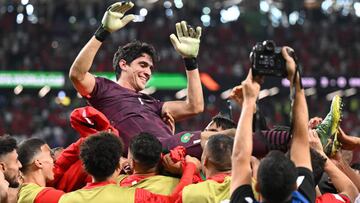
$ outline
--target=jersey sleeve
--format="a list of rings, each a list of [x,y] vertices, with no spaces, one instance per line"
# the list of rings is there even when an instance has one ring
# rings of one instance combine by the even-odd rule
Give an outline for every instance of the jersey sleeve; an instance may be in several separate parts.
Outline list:
[[[104,92],[105,92],[107,87],[105,83],[106,83],[106,79],[101,77],[95,77],[95,85],[93,90],[90,94],[86,96],[88,100],[91,100],[93,98],[99,98],[103,93]]]

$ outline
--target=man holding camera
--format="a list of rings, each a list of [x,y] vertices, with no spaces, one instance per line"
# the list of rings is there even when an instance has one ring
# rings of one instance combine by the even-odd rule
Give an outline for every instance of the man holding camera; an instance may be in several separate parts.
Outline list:
[[[301,78],[296,66],[296,64],[290,53],[288,47],[284,47],[281,52],[283,57],[281,59],[285,61],[285,70],[294,94],[294,103],[292,111],[294,116],[292,133],[293,137],[290,153],[291,160],[287,158],[284,154],[278,151],[271,151],[260,163],[257,175],[257,183],[255,187],[260,194],[264,202],[289,202],[293,201],[300,202],[315,202],[315,189],[310,158],[310,150],[308,138],[308,111],[304,91],[301,84]],[[239,97],[243,97],[243,109],[239,120],[235,138],[232,159],[231,202],[255,202],[251,181],[252,170],[250,162],[253,148],[252,135],[252,122],[253,112],[260,89],[259,79],[253,76],[253,67],[249,73],[246,79],[242,82],[243,88],[242,92],[235,92],[234,96]]]

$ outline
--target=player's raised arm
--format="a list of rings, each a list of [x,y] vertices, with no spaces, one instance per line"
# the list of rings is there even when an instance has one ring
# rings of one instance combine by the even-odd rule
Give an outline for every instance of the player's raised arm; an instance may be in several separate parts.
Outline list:
[[[109,6],[103,17],[101,25],[94,35],[83,48],[78,55],[72,65],[69,72],[69,76],[74,86],[81,95],[85,96],[91,93],[95,85],[95,78],[89,71],[94,60],[95,56],[103,42],[110,33],[114,32],[120,29],[134,19],[134,15],[123,15],[135,5],[131,2],[118,2]]]
[[[162,112],[169,112],[173,117],[176,121],[184,119],[195,115],[202,112],[204,108],[203,93],[198,69],[198,65],[196,59],[198,54],[200,42],[201,32],[201,27],[198,27],[195,29],[187,25],[187,24],[184,20],[180,23],[176,23],[176,29],[177,35],[173,34],[170,35],[170,39],[176,51],[181,55],[183,59],[185,64],[188,83],[187,86],[187,97],[185,101],[175,101],[165,102],[163,108]]]

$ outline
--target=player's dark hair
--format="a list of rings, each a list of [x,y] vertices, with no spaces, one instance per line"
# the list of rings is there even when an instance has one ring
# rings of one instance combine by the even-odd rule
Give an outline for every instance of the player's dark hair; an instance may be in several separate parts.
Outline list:
[[[231,170],[231,157],[234,141],[232,137],[221,134],[217,134],[210,137],[205,147],[208,153],[209,159],[211,161],[218,171],[224,171]]]
[[[91,175],[98,181],[102,181],[106,179],[112,175],[118,166],[121,155],[123,151],[123,145],[120,139],[115,135],[111,133],[105,132],[101,132],[96,135],[91,136],[86,139],[81,145],[80,150],[80,159],[82,160],[85,170]]]
[[[212,121],[217,125],[215,126],[220,127],[224,130],[234,128],[236,128],[236,123],[229,118],[226,117],[220,114],[218,114],[212,118]]]
[[[113,60],[113,67],[115,71],[117,81],[119,78],[121,73],[121,69],[119,66],[119,62],[121,59],[125,60],[127,64],[131,64],[130,63],[137,58],[138,58],[144,54],[148,54],[152,59],[153,63],[157,62],[158,61],[158,57],[155,48],[151,45],[144,42],[141,42],[136,40],[129,43],[123,46],[120,46],[114,55]]]
[[[41,148],[42,146],[47,144],[44,140],[37,138],[30,138],[30,139],[23,141],[18,147],[17,154],[18,152],[18,158],[21,164],[22,164],[22,168],[20,170],[24,173],[26,173],[28,170],[34,158],[37,154],[41,152]]]
[[[12,152],[16,149],[17,149],[17,143],[15,139],[12,137],[7,135],[5,136],[0,136],[0,157]]]
[[[293,162],[289,159],[280,151],[276,150],[269,152],[267,156],[261,160],[258,171],[258,179],[260,190],[261,195],[265,198],[267,202],[275,202],[280,203],[285,201],[289,199],[291,195],[295,188],[297,176],[298,174],[295,166]]]
[[[130,142],[130,152],[132,155],[134,160],[140,165],[143,170],[147,170],[152,168],[155,167],[160,160],[162,149],[162,145],[160,141],[154,136],[148,133],[143,132],[138,135],[132,138]]]

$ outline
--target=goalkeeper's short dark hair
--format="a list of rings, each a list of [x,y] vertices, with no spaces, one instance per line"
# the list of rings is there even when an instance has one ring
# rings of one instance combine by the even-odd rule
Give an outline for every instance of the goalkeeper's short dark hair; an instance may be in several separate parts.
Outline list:
[[[155,48],[151,45],[147,43],[135,40],[123,46],[120,46],[114,55],[113,60],[113,67],[115,71],[117,81],[119,78],[121,73],[121,69],[119,66],[119,62],[121,59],[125,60],[127,64],[129,64],[137,58],[138,58],[144,54],[148,54],[152,59],[154,63],[158,61],[158,57]]]

